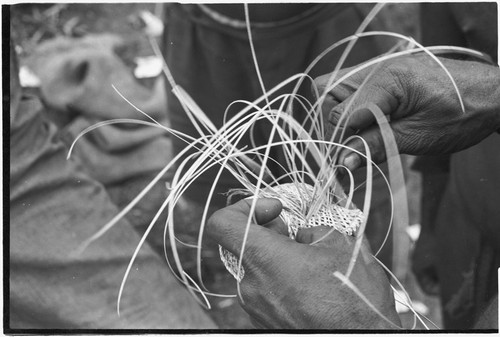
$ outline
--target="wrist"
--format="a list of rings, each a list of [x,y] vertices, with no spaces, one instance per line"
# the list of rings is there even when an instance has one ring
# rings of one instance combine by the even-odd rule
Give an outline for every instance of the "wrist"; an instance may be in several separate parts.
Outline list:
[[[495,66],[486,65],[482,63],[468,61],[469,64],[464,65],[464,69],[468,69],[470,71],[463,71],[463,76],[459,81],[468,84],[463,91],[462,95],[467,113],[478,115],[482,122],[483,126],[487,130],[500,132],[500,69]],[[460,89],[460,83],[458,83]]]

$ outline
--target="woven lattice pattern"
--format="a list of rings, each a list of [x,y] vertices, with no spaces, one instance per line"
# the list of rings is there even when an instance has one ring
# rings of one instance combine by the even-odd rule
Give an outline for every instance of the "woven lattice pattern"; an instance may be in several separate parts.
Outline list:
[[[297,233],[300,228],[307,228],[321,225],[332,227],[336,230],[346,235],[354,235],[361,224],[363,220],[363,213],[358,209],[349,209],[339,206],[334,203],[334,196],[329,192],[315,191],[312,185],[304,184],[298,184],[290,183],[276,186],[263,190],[259,193],[259,197],[272,198],[276,198],[280,200],[283,206],[283,210],[280,215],[284,223],[288,225],[288,230],[290,238],[294,239]],[[228,271],[240,282],[244,276],[244,269],[241,268],[238,274],[238,268],[239,260],[231,253],[219,246],[221,259]]]

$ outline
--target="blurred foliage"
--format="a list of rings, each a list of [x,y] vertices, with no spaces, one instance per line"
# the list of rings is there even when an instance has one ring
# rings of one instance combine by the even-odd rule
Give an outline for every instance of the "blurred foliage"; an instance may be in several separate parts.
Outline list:
[[[136,15],[141,10],[155,11],[157,5],[150,3],[123,3],[119,4],[103,3],[89,3],[85,4],[71,3],[28,3],[10,5],[11,23],[11,34],[19,48],[18,52],[23,56],[28,54],[41,42],[58,36],[79,37],[93,33],[114,33],[130,39],[141,39],[140,23]]]

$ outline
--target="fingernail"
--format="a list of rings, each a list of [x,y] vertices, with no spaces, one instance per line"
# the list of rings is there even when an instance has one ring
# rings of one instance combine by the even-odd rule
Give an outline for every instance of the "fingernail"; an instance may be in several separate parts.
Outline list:
[[[338,109],[334,108],[335,109],[332,109],[328,115],[328,121],[331,122],[337,122],[339,120],[340,112],[339,113]]]
[[[359,167],[359,166],[361,162],[359,155],[355,154],[356,153],[352,153],[347,156],[346,157],[343,162],[344,166],[346,166],[350,171],[354,170]]]

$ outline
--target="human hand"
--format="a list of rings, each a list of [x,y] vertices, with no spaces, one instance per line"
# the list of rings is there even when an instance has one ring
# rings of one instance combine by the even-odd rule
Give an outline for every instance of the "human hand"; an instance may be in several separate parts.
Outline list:
[[[350,279],[382,315],[386,316],[393,324],[386,321],[376,313],[356,294],[332,274],[336,271],[346,272],[354,248],[355,238],[344,235],[327,227],[318,227],[299,230],[295,241],[288,237],[286,226],[279,217],[282,207],[278,199],[259,199],[256,205],[253,222],[250,226],[242,260],[245,275],[240,284],[241,294],[240,304],[250,315],[258,327],[280,329],[391,329],[399,326],[400,322],[394,307],[394,300],[387,277],[381,268],[373,258],[365,240]],[[236,256],[240,255],[245,229],[251,206],[251,200],[242,200],[237,203],[215,212],[209,220],[207,226],[207,232],[210,237]],[[325,239],[312,245],[310,244],[330,232]]]
[[[339,125],[346,129],[346,135],[358,134],[368,143],[373,161],[379,163],[387,159],[381,134],[374,116],[367,108],[367,104],[372,103],[379,107],[388,119],[400,152],[413,155],[450,153],[462,150],[479,142],[493,132],[500,128],[500,73],[499,68],[476,62],[439,58],[456,82],[464,104],[465,112],[463,112],[456,92],[450,79],[442,68],[428,56],[402,57],[383,63],[370,75],[373,65],[349,77],[342,83],[329,91],[322,107],[324,113],[328,113],[328,121],[334,125]],[[339,162],[352,170],[362,165],[364,161],[363,157],[346,149],[341,151]],[[331,74],[327,74],[315,79],[320,93],[325,90]],[[351,148],[364,153],[364,146],[361,140],[354,138],[345,144]],[[347,68],[338,73],[338,79],[354,68]],[[369,76],[365,85],[360,89],[361,83]],[[348,114],[349,118],[340,118],[344,114]],[[353,96],[359,89],[358,96]]]

